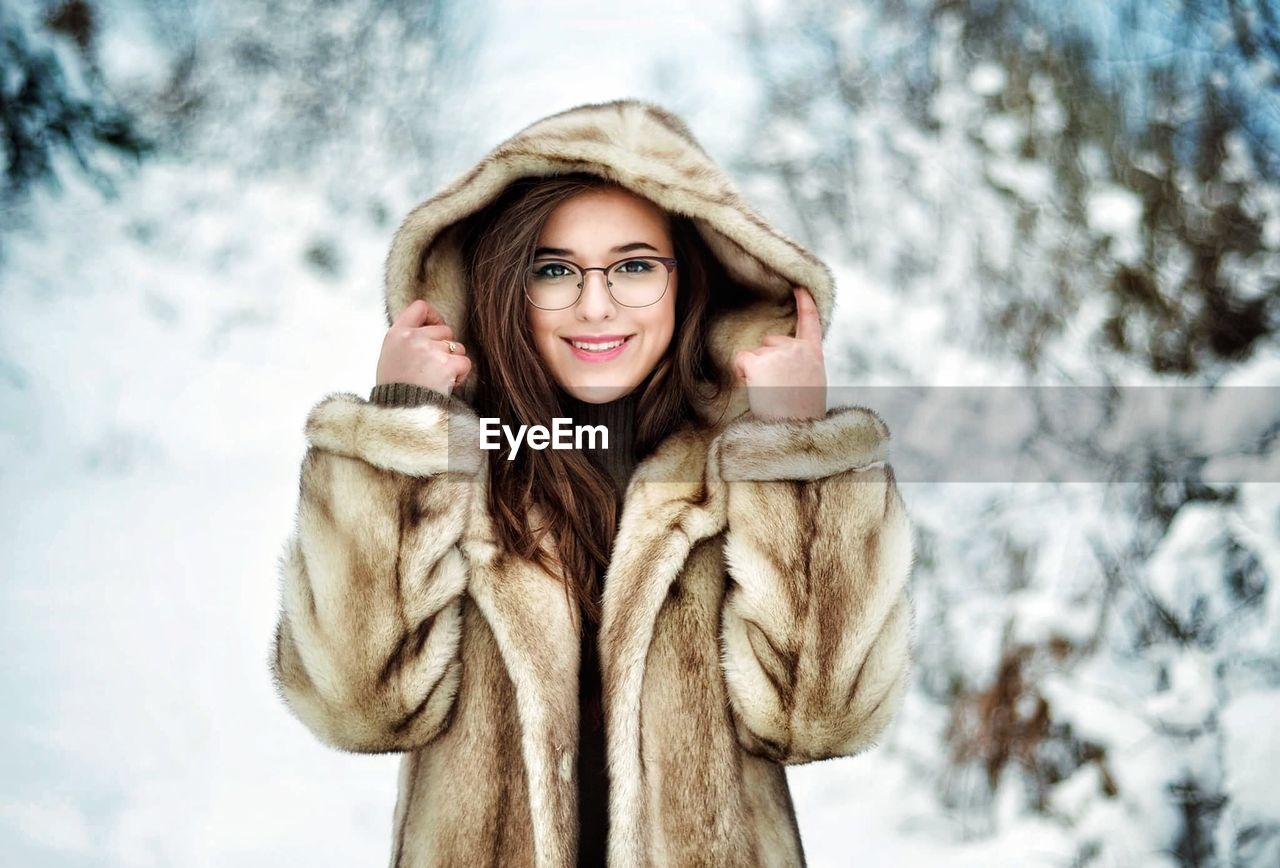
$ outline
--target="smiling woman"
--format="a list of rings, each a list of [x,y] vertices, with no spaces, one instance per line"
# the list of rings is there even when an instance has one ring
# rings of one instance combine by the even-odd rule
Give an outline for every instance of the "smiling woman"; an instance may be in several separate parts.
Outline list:
[[[912,559],[910,523],[887,460],[888,430],[873,410],[826,406],[821,334],[833,311],[834,287],[827,266],[752,211],[678,118],[653,104],[627,100],[572,108],[522,130],[402,221],[386,263],[388,330],[370,399],[345,392],[325,397],[308,416],[297,529],[281,561],[284,593],[271,666],[283,700],[320,739],[343,750],[403,753],[392,865],[803,865],[804,855],[784,767],[870,748],[901,703],[908,670],[911,608],[904,590]],[[481,446],[482,419],[533,427],[561,417],[606,426],[609,449],[522,449],[508,458]]]
[[[576,195],[562,203],[547,217],[524,287],[531,304],[530,323],[543,360],[568,391],[593,390],[595,400],[610,400],[612,390],[630,391],[654,365],[665,350],[673,332],[678,280],[671,275],[675,267],[667,216],[652,203],[617,187],[603,187]],[[615,235],[652,237],[655,241],[637,241],[606,248],[604,242]],[[584,368],[568,361],[599,363],[625,356],[625,361],[606,368]],[[657,257],[632,256],[609,263],[607,258],[640,251],[650,252]],[[580,262],[608,262],[601,265],[583,266]],[[595,271],[602,276],[598,282],[589,279]],[[611,326],[616,332],[598,331]],[[566,344],[573,356],[565,357]]]
[[[525,284],[530,327],[538,353],[550,374],[570,395],[594,402],[608,401],[631,392],[657,364],[669,346],[675,327],[676,300],[679,294],[679,276],[672,273],[676,262],[668,215],[651,202],[616,186],[589,185],[584,190],[570,195],[552,209],[543,224]],[[641,251],[656,254],[660,259],[620,256]],[[643,239],[617,244],[616,238]]]

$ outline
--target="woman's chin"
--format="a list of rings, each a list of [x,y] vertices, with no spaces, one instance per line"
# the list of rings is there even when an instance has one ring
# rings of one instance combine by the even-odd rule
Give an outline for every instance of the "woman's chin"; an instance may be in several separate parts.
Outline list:
[[[590,371],[574,370],[566,372],[559,380],[563,388],[574,393],[579,398],[592,402],[603,402],[623,395],[635,381],[629,366],[627,370],[611,371]]]

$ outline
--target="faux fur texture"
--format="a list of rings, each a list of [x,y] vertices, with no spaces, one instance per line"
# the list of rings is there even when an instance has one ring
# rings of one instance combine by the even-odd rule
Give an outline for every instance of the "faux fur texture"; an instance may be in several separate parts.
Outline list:
[[[861,752],[873,744],[899,707],[909,672],[911,527],[888,461],[888,428],[868,407],[840,407],[815,420],[756,420],[740,388],[729,397],[728,424],[688,425],[667,438],[632,474],[605,583],[600,641],[611,783],[609,865],[804,865],[803,851],[784,766]],[[500,546],[486,506],[487,466],[480,453],[477,417],[464,391],[419,407],[382,406],[348,393],[327,394],[308,416],[295,531],[281,556],[282,603],[270,666],[280,695],[294,715],[324,743],[354,752],[402,752],[391,866],[569,866],[576,861],[579,648],[568,599],[556,579]],[[396,234],[386,266],[387,322],[415,298],[427,298],[458,331],[469,296],[462,279],[455,227],[520,175],[585,170],[607,176],[671,210],[690,215],[725,266],[755,294],[752,304],[713,320],[713,354],[722,366],[768,333],[794,331],[793,283],[811,289],[825,330],[836,298],[828,268],[753,212],[677,118],[648,102],[589,104],[541,120],[497,147],[470,172],[412,211]]]

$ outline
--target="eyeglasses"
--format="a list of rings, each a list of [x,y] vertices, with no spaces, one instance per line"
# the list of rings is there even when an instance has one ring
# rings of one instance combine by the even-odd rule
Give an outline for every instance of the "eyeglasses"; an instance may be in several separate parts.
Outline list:
[[[559,310],[575,305],[580,297],[584,288],[586,271],[603,271],[610,296],[619,304],[628,307],[645,307],[656,303],[664,296],[670,281],[670,274],[676,268],[677,260],[669,257],[647,256],[623,259],[606,267],[584,268],[570,261],[546,259],[534,261],[525,272],[525,295],[534,306],[546,310]]]

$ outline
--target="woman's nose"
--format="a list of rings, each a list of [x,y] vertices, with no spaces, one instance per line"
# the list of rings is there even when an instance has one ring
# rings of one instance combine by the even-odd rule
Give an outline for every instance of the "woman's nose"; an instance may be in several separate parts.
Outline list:
[[[580,316],[591,319],[602,317],[615,311],[615,304],[610,292],[606,274],[602,271],[586,271],[583,276],[584,283],[577,307]]]

